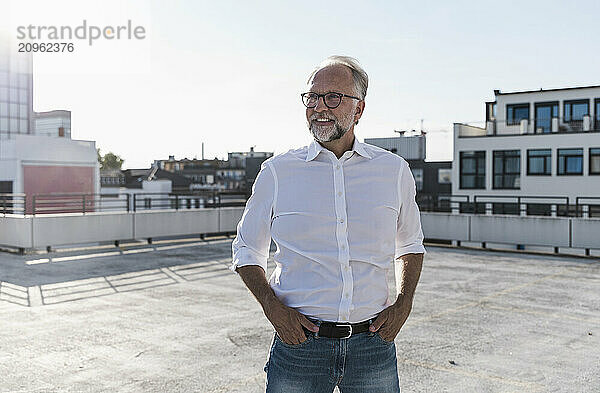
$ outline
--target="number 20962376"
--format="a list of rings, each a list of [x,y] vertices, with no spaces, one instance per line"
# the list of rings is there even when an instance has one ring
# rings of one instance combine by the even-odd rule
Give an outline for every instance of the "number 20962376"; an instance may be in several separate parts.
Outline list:
[[[18,52],[74,52],[74,43],[68,43],[62,42],[64,43],[18,43]]]

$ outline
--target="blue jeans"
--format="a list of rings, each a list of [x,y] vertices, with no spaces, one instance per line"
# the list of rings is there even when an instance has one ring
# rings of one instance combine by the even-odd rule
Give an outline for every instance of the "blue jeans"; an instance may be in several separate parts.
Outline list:
[[[264,369],[267,374],[266,393],[331,393],[337,385],[341,393],[400,393],[395,344],[382,339],[378,333],[367,332],[355,334],[346,339],[338,339],[315,336],[314,333],[304,330],[308,340],[296,345],[285,344],[275,332],[268,360]]]

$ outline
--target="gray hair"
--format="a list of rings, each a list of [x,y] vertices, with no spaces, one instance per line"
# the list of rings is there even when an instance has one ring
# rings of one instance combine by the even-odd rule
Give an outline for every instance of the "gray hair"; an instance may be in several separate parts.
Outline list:
[[[307,82],[309,85],[317,72],[327,67],[335,65],[342,65],[347,67],[351,70],[354,83],[355,92],[363,101],[366,96],[368,85],[368,75],[356,59],[348,56],[332,55],[321,62],[311,73],[308,78]]]

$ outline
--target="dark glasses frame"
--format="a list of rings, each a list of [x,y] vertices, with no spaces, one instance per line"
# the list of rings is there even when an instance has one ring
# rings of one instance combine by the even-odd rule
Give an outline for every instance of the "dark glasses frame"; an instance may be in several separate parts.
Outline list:
[[[346,97],[359,100],[363,100],[361,98],[340,93],[336,92],[330,92],[322,94],[311,92],[306,92],[301,94],[302,101],[304,105],[308,108],[314,108],[317,106],[319,98],[323,98],[324,104],[330,109],[335,109],[341,104],[343,97]],[[330,106],[327,102],[326,96],[333,96],[338,98],[339,100],[338,104],[334,106]],[[304,98],[309,96],[310,94],[314,98],[316,95],[315,105],[308,105],[309,98]]]

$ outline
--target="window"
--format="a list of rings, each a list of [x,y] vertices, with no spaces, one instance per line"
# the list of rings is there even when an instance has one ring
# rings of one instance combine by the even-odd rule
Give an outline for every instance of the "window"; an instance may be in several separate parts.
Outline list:
[[[27,105],[19,105],[19,116],[20,118],[25,119],[29,117],[29,115]]]
[[[527,173],[529,175],[551,175],[551,149],[537,149],[533,150],[528,150]]]
[[[552,118],[558,118],[558,102],[549,102],[545,103],[535,103],[535,133],[548,133],[552,131]]]
[[[496,119],[496,106],[497,108],[496,102],[486,102],[486,121],[492,121]]]
[[[416,189],[417,191],[421,191],[423,188],[423,169],[421,168],[411,168],[411,171],[413,175],[415,181]]]
[[[438,183],[441,184],[451,184],[452,170],[450,169],[439,168],[438,171]]]
[[[583,175],[583,149],[558,149],[558,156],[557,175]]]
[[[506,150],[502,151],[493,151],[493,172],[494,174],[493,189],[520,189],[520,150]]]
[[[533,203],[529,204],[527,204],[526,213],[528,215],[532,215],[551,216],[552,206],[551,204]]]
[[[596,98],[595,101],[595,125],[594,129],[600,131],[600,98]]]
[[[600,148],[590,148],[589,151],[589,174],[592,175],[600,175]]]
[[[478,203],[470,202],[459,202],[459,212],[462,213],[481,214],[485,214],[486,212],[486,203],[482,202],[476,202]]]
[[[19,103],[26,104],[27,102],[27,90],[23,89],[19,89]]]
[[[517,203],[506,203],[502,202],[504,203],[492,203],[492,210],[493,214],[519,215],[520,213],[519,208],[519,204]]]
[[[19,84],[21,88],[27,87],[28,78],[28,74],[18,74]]]
[[[569,124],[574,131],[578,131],[582,129],[583,123],[583,117],[589,114],[589,100],[575,100],[571,101],[564,101],[564,122]]]
[[[18,89],[14,88],[9,88],[9,100],[12,102],[18,102]]]
[[[507,105],[507,125],[519,125],[522,119],[529,120],[529,103],[525,104],[517,104]]]
[[[557,211],[557,216],[576,217],[580,217],[582,216],[583,206],[569,205],[562,204],[558,204],[556,205]]]
[[[465,151],[460,153],[460,189],[486,189],[485,180],[485,163],[486,165],[485,151]]]

